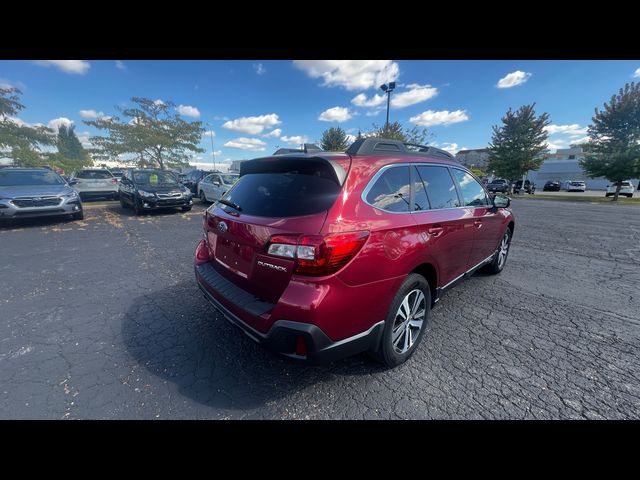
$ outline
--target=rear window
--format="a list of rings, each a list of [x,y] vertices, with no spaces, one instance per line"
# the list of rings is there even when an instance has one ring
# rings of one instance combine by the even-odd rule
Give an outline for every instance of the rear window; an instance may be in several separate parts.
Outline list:
[[[76,173],[75,177],[81,179],[110,179],[114,177],[109,171],[99,170],[83,170]]]
[[[286,172],[288,173],[254,173],[242,176],[235,185],[223,198],[239,205],[242,209],[243,214],[261,217],[289,217],[309,215],[325,211],[331,207],[337,198],[341,187],[333,180],[320,176],[303,173]],[[223,209],[227,207],[220,205]]]

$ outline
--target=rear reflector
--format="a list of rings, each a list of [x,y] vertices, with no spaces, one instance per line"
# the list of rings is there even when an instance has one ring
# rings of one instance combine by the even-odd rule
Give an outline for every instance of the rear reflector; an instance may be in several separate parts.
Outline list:
[[[302,356],[306,356],[307,354],[307,349],[305,340],[303,336],[297,336],[296,339],[296,355]]]
[[[293,258],[297,260],[294,270],[296,274],[319,276],[327,275],[337,272],[355,256],[366,242],[369,235],[369,231],[360,231],[339,234],[325,235],[294,236],[280,235],[272,237],[267,252],[271,255],[288,258]]]

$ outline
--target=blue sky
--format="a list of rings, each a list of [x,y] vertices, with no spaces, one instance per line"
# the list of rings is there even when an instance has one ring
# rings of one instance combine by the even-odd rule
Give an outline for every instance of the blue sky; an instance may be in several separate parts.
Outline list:
[[[399,84],[392,96],[391,121],[397,120],[407,126],[422,125],[434,134],[431,143],[454,152],[463,148],[484,148],[490,140],[491,130],[508,108],[536,101],[538,112],[548,111],[552,124],[549,141],[550,149],[561,148],[584,138],[595,107],[599,107],[627,82],[640,79],[640,61],[464,61],[318,61],[176,61],[88,60],[84,61],[0,61],[0,85],[18,86],[23,92],[22,102],[27,106],[18,119],[29,124],[54,125],[73,122],[83,142],[98,132],[83,123],[83,118],[117,114],[115,105],[126,105],[130,97],[138,96],[171,101],[182,108],[185,118],[210,122],[217,160],[252,158],[273,152],[278,147],[298,145],[303,140],[318,141],[326,128],[339,125],[351,134],[371,129],[371,123],[384,124],[386,104],[378,85],[393,79]],[[211,139],[204,137],[201,145],[207,151],[193,161],[211,161]]]

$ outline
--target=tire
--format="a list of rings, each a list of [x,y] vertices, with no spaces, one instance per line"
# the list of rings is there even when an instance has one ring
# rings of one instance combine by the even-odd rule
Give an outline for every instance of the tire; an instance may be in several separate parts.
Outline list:
[[[83,210],[79,210],[81,211],[72,214],[72,218],[74,221],[79,220],[83,220],[84,218],[84,214]]]
[[[414,353],[421,341],[428,323],[431,305],[431,292],[428,282],[423,276],[413,273],[404,280],[391,303],[382,335],[381,343],[374,355],[377,359],[389,367],[394,367],[403,363]],[[415,312],[414,316],[422,311],[421,320],[414,318],[406,328],[407,323],[402,316],[407,314],[405,308],[410,308],[409,313]]]
[[[205,193],[202,189],[199,196],[201,203],[206,203],[207,201]]]
[[[191,211],[192,207],[190,206],[186,207],[181,207],[182,212],[186,212]]]
[[[138,201],[134,197],[133,206],[135,214],[136,215],[138,216],[143,214],[143,210],[140,206]]]
[[[633,197],[633,193],[629,194],[628,193],[628,198],[632,198]]]
[[[120,205],[122,209],[126,209],[130,207],[129,206],[124,200],[123,196],[121,194],[119,197]]]
[[[610,193],[606,193],[605,196],[606,197],[608,197],[612,195]]]
[[[492,274],[499,274],[503,269],[506,264],[510,247],[510,244],[512,235],[511,231],[508,227],[501,240],[496,254],[492,262],[485,267],[484,269],[487,273]]]

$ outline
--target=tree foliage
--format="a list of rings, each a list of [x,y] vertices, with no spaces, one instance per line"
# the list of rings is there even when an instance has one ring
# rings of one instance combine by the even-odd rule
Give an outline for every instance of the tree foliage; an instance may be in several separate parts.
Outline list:
[[[617,185],[613,200],[617,201],[622,181],[631,179],[640,175],[640,84],[632,83],[619,90],[618,94],[612,96],[609,102],[604,104],[603,110],[595,109],[595,114],[588,128],[589,142],[584,146],[585,158],[579,162],[590,178],[603,177]]]
[[[345,151],[348,147],[350,143],[346,133],[341,127],[331,127],[323,132],[321,142],[321,148],[326,151]]]
[[[405,128],[400,122],[396,121],[382,126],[373,123],[373,130],[367,136],[380,138],[384,138],[401,141],[407,143],[412,143],[422,145],[427,145],[430,139],[433,135],[425,128],[414,126],[410,128]]]
[[[157,166],[161,168],[187,165],[192,153],[201,153],[205,151],[199,146],[204,130],[200,121],[188,122],[175,112],[175,103],[138,97],[130,99],[134,105],[128,108],[119,108],[120,113],[128,120],[121,120],[116,116],[84,122],[89,125],[107,131],[107,135],[92,137],[89,141],[98,148],[98,158],[112,158],[122,155],[132,155],[139,164]]]
[[[59,152],[51,156],[51,163],[56,166],[62,168],[66,173],[93,164],[88,152],[82,145],[75,133],[75,126],[60,125],[58,132],[56,145]]]
[[[548,137],[545,127],[550,123],[549,116],[546,112],[536,116],[534,103],[522,106],[515,112],[510,108],[502,118],[502,126],[495,125],[491,128],[493,132],[491,142],[489,146],[490,151],[488,167],[488,171],[494,171],[497,176],[510,180],[520,179],[528,170],[538,170],[544,159],[543,155],[547,148],[546,141]]]
[[[13,159],[15,164],[27,166],[38,166],[46,162],[46,156],[39,147],[56,143],[53,131],[43,126],[29,126],[11,117],[17,114],[26,107],[20,101],[21,90],[12,87],[8,88],[0,87],[0,157],[5,157]]]

